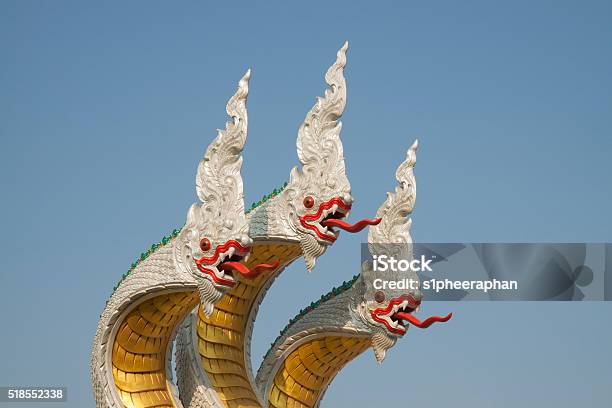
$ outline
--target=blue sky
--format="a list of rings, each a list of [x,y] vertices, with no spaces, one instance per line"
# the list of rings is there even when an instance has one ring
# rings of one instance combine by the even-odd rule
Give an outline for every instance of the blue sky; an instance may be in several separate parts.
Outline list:
[[[98,316],[115,283],[141,252],[184,221],[188,207],[195,200],[194,179],[198,159],[225,119],[224,104],[247,67],[253,71],[249,101],[249,139],[244,155],[243,177],[248,204],[286,181],[290,168],[297,163],[294,136],[305,114],[324,87],[323,75],[344,40],[350,40],[347,73],[349,94],[342,135],[348,172],[356,199],[352,217],[371,216],[394,184],[393,172],[415,137],[420,138],[417,169],[418,197],[413,219],[413,238],[423,242],[582,242],[612,241],[610,162],[612,151],[612,5],[608,2],[521,1],[509,2],[282,2],[217,4],[210,2],[108,2],[104,3],[5,1],[0,4],[0,168],[2,172],[0,306],[4,334],[0,338],[0,385],[57,384],[69,387],[68,408],[93,405],[88,375],[89,353]],[[520,303],[425,303],[422,314],[455,312],[451,322],[407,335],[378,367],[370,351],[346,367],[327,392],[322,407],[397,405],[498,407],[533,406],[608,406],[612,387],[610,303]],[[280,329],[299,309],[357,271],[361,235],[344,235],[320,260],[310,276],[300,260],[280,277],[263,303],[254,336],[254,366]]]

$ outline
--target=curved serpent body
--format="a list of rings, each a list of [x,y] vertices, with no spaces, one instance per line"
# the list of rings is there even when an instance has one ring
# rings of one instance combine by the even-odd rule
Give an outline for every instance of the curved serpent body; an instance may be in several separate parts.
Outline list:
[[[214,313],[208,318],[199,307],[188,319],[178,332],[176,348],[177,379],[182,401],[185,407],[260,406],[258,396],[253,389],[254,380],[250,364],[249,344],[253,321],[261,299],[275,278],[285,268],[280,268],[271,275],[262,276],[252,281],[243,282],[223,297],[216,306]],[[301,248],[297,245],[262,245],[265,250],[286,265],[301,255]]]
[[[369,348],[372,343],[372,330],[351,314],[351,307],[360,296],[360,283],[351,282],[349,288],[339,293],[340,289],[333,290],[338,294],[332,296],[332,292],[324,296],[327,300],[297,316],[280,338],[276,340],[264,359],[257,373],[256,382],[261,393],[266,399],[270,407],[284,407],[299,406],[314,407],[318,405],[327,387],[339,371],[350,361]]]
[[[200,200],[189,209],[185,226],[143,254],[116,288],[101,315],[93,344],[91,363],[91,377],[97,407],[181,407],[172,379],[170,359],[172,343],[178,325],[196,305],[201,304],[206,314],[211,315],[215,305],[221,297],[243,279],[277,267],[278,263],[260,265],[262,250],[252,251],[253,240],[248,235],[250,221],[244,213],[242,180],[240,174],[242,162],[241,153],[246,140],[247,126],[246,102],[250,70],[240,81],[238,89],[227,105],[227,113],[232,119],[209,146],[198,168],[196,180],[196,191]],[[239,264],[251,251],[252,255],[247,265]]]
[[[348,43],[338,51],[336,60],[324,76],[330,88],[308,113],[299,131],[297,140],[298,156],[303,168],[292,170],[289,182],[281,193],[258,206],[250,213],[252,222],[251,235],[256,243],[279,242],[283,244],[267,246],[272,255],[285,266],[303,254],[308,270],[313,269],[316,260],[339,235],[332,226],[356,233],[366,226],[380,221],[362,220],[352,225],[341,220],[350,210],[352,202],[349,183],[345,173],[342,144],[339,137],[341,126],[338,120],[344,109],[346,98],[346,83],[343,75]],[[177,342],[177,378],[182,402],[185,407],[261,407],[264,401],[255,386],[250,363],[250,337],[259,305],[274,280],[283,271],[282,267],[271,273],[251,281],[242,281],[220,299],[212,316],[208,316],[199,309],[179,331]],[[259,220],[259,227],[253,227],[255,220]]]
[[[97,367],[92,373],[97,406],[117,406],[115,402],[106,402],[104,390],[114,390],[125,406],[180,406],[170,369],[171,345],[178,325],[200,302],[198,283],[189,272],[175,265],[175,238],[144,260],[127,276],[110,299],[101,317],[94,343],[99,346],[92,358],[92,367]],[[271,258],[281,262],[281,269],[301,253],[298,245],[261,245],[254,241],[249,259],[244,263],[248,267],[268,262]],[[241,281],[230,293],[236,290],[244,294],[254,290],[265,279],[261,276],[253,281]],[[221,301],[216,304],[210,319],[214,321],[224,315],[229,303]],[[216,336],[224,337],[226,333],[222,329]],[[235,354],[223,350],[232,358],[236,358]],[[202,308],[201,313],[206,317]]]
[[[174,267],[174,241],[152,254],[131,272],[114,293],[101,316],[94,342],[94,349],[92,353],[92,377],[96,407],[145,406],[175,406],[174,400],[176,395],[169,380],[172,378],[167,365],[168,348],[178,323],[198,302],[197,281],[189,274]]]
[[[423,329],[436,321],[447,321],[451,316],[430,318],[422,322],[410,314],[419,308],[422,295],[418,289],[406,290],[374,290],[373,281],[382,274],[374,271],[371,262],[367,261],[362,265],[362,271],[349,282],[345,282],[302,311],[283,330],[266,355],[257,373],[256,384],[268,407],[317,407],[331,381],[346,364],[371,347],[378,362],[382,362],[387,352],[406,332],[408,325],[403,319]],[[412,259],[412,243],[409,232],[411,221],[405,218],[412,210],[416,196],[416,186],[413,170],[416,159],[417,142],[409,149],[406,161],[399,166],[396,175],[399,185],[378,210],[377,215],[383,222],[369,229],[368,242],[371,254],[393,256],[397,259]],[[399,272],[384,272],[384,279],[395,280],[411,279],[418,282],[418,276],[413,271]]]

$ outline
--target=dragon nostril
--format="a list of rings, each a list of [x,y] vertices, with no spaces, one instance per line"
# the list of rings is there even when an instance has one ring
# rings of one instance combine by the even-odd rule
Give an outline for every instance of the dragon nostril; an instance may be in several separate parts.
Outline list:
[[[384,302],[385,298],[384,292],[381,291],[377,291],[374,296],[376,302],[380,303]]]

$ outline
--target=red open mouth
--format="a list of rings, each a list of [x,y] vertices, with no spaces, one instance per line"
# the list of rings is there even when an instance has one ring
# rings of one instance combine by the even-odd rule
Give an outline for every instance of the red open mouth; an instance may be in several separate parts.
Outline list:
[[[275,270],[279,265],[278,261],[271,264],[257,264],[250,269],[240,262],[249,254],[251,248],[243,246],[235,240],[228,240],[225,244],[217,246],[213,255],[209,257],[203,257],[199,259],[195,259],[195,263],[200,271],[210,276],[215,283],[225,286],[232,287],[237,283],[232,271],[237,272],[247,279],[252,279],[267,271]]]
[[[447,322],[452,316],[452,312],[443,317],[437,316],[430,317],[422,321],[411,314],[419,305],[421,301],[417,301],[409,295],[404,295],[400,297],[392,299],[386,307],[376,309],[371,312],[372,319],[385,325],[390,332],[402,335],[406,333],[407,329],[405,325],[404,320],[413,325],[419,328],[427,328],[436,322]]]
[[[381,220],[380,218],[373,219],[363,219],[351,225],[342,219],[348,215],[351,208],[351,204],[346,204],[342,199],[336,197],[320,204],[316,213],[312,213],[299,217],[302,226],[315,232],[318,237],[329,242],[334,242],[337,238],[339,231],[334,230],[337,228],[353,233],[363,230],[366,226],[378,224]]]

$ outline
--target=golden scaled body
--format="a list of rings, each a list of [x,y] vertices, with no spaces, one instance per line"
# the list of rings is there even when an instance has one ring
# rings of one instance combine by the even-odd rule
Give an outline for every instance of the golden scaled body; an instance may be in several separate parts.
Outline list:
[[[331,381],[346,364],[370,347],[371,339],[364,337],[330,336],[313,339],[301,345],[289,354],[276,374],[268,396],[269,407],[279,408],[296,407],[306,407],[311,408],[316,406],[323,393]]]
[[[189,291],[159,295],[143,302],[128,314],[121,324],[114,340],[112,354],[113,375],[116,389],[125,407],[174,407],[175,405],[168,387],[166,375],[166,354],[171,335],[176,327],[183,319],[198,303],[199,298],[197,291]]]
[[[203,369],[208,376],[221,401],[229,408],[238,407],[261,407],[249,378],[250,367],[246,359],[247,354],[245,338],[250,314],[256,303],[259,294],[270,278],[270,274],[264,274],[253,280],[242,280],[217,303],[210,318],[206,317],[202,309],[198,310],[197,334],[198,340],[198,349]],[[276,245],[254,245],[247,266],[279,260],[282,267],[291,262],[301,255],[301,250],[298,244],[278,244]]]
[[[166,372],[166,357],[170,339],[177,326],[199,303],[198,291],[191,290],[158,295],[137,305],[122,321],[113,342],[112,358],[115,386],[125,407],[131,408],[160,407],[175,407]],[[249,380],[249,366],[246,360],[245,338],[249,315],[260,292],[271,275],[264,274],[253,280],[242,280],[220,300],[209,319],[200,308],[198,315],[198,348],[203,367],[223,402],[229,407],[260,407]],[[279,260],[282,267],[301,255],[299,245],[254,245],[247,266]]]

